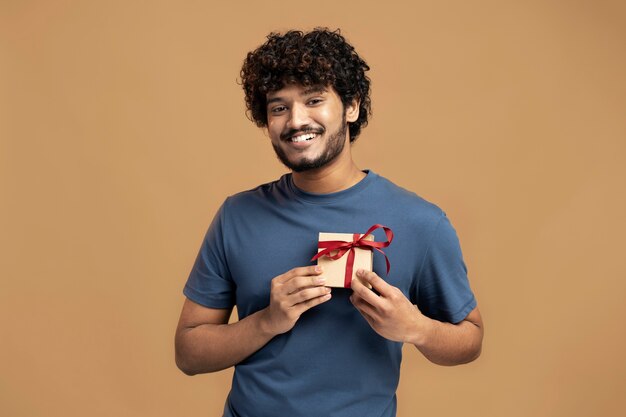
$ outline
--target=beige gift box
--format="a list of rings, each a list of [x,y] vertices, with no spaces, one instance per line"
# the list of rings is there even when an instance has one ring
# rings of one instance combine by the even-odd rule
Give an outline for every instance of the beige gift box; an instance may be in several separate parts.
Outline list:
[[[324,269],[321,276],[326,279],[325,286],[329,287],[344,288],[350,288],[350,285],[346,286],[345,284],[346,266],[350,251],[348,250],[341,258],[334,260],[327,256],[323,256],[317,259],[318,264]],[[354,247],[355,254],[351,280],[356,280],[356,270],[361,269],[372,271],[373,265],[373,251],[368,248]],[[340,241],[353,242],[353,234],[347,233],[331,233],[319,232],[319,242],[328,241]],[[370,234],[364,238],[365,240],[374,241],[374,236]],[[331,252],[331,255],[335,255],[338,251]],[[318,248],[318,253],[325,249]],[[364,284],[371,289],[370,284]]]

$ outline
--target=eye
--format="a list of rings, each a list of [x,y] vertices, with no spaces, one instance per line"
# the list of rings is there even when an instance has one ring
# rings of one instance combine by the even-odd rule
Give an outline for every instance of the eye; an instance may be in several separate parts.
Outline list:
[[[312,98],[306,103],[309,105],[316,105],[322,103],[323,100],[320,98]]]
[[[278,113],[282,112],[286,110],[286,106],[282,106],[283,105],[279,106],[271,107],[270,112],[274,113]]]

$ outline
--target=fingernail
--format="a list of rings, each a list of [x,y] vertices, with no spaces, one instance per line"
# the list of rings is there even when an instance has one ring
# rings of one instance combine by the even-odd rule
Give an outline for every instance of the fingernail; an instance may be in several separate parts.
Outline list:
[[[324,284],[326,281],[327,280],[323,277],[319,277],[316,279],[316,283],[320,284]]]
[[[363,275],[364,271],[363,269],[358,269],[357,271],[357,275]]]
[[[315,267],[315,272],[320,272],[322,271],[322,267],[318,265]]]

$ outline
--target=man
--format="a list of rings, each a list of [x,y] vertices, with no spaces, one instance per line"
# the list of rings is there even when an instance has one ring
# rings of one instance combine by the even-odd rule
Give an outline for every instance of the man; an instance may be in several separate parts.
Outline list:
[[[224,416],[395,416],[402,343],[411,343],[431,361],[445,366],[469,362],[480,356],[483,323],[469,284],[457,236],[441,209],[370,171],[359,169],[351,157],[351,145],[367,122],[370,109],[369,67],[339,33],[318,29],[307,33],[297,31],[269,35],[266,43],[247,55],[241,73],[247,107],[254,122],[267,131],[278,158],[292,171],[278,180],[227,198],[218,212],[207,233],[184,290],[186,297],[176,334],[176,363],[186,375],[218,371],[235,365],[232,387],[224,409]],[[363,233],[375,223],[389,226],[396,236],[385,252],[392,265],[388,275],[383,255],[374,254],[373,272],[359,270],[350,288],[328,288],[321,277],[322,271],[309,260],[317,251],[318,232]],[[234,304],[240,317],[236,323],[227,324]]]

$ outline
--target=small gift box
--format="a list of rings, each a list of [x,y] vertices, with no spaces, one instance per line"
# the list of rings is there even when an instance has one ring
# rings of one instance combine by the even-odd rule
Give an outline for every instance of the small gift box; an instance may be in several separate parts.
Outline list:
[[[387,273],[389,273],[390,265],[389,261],[381,248],[389,246],[393,238],[393,232],[388,227],[376,224],[363,234],[353,233],[319,233],[318,252],[310,261],[316,260],[323,269],[322,277],[326,279],[326,287],[351,288],[352,280],[356,279],[356,273],[358,269],[373,271],[373,248],[385,256],[387,267]],[[372,233],[377,228],[382,228],[387,238],[385,242],[375,242]],[[370,289],[371,287],[367,282],[366,284]]]
[[[373,257],[373,251],[368,247],[355,247],[352,265],[348,265],[350,254],[346,253],[336,259],[333,259],[340,253],[341,249],[335,249],[329,252],[327,256],[322,256],[317,259],[318,263],[323,269],[322,277],[326,279],[326,286],[330,287],[347,288],[351,288],[351,281],[357,279],[356,272],[359,268],[372,271]],[[374,235],[366,235],[342,233],[327,233],[321,232],[319,235],[319,242],[339,241],[352,242],[355,236],[359,239],[370,241],[374,241]],[[318,248],[318,253],[324,251],[324,248]]]

